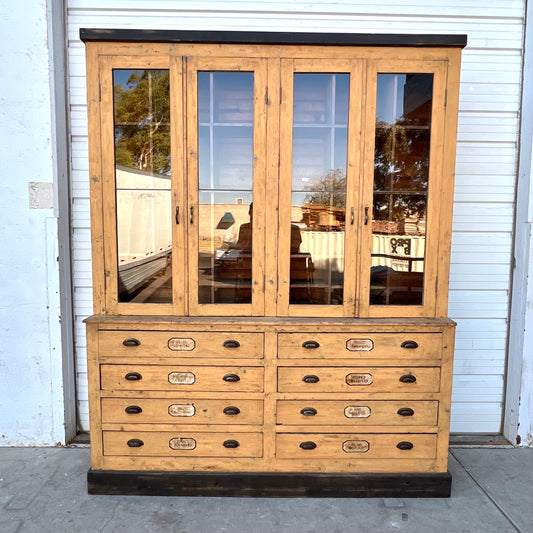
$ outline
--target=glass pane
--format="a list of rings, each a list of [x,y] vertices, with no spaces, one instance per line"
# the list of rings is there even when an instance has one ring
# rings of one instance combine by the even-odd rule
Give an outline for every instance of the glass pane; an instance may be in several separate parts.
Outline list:
[[[121,70],[113,70],[114,102],[115,169],[117,216],[118,284],[118,302],[172,303],[171,255],[172,251],[170,147],[170,90],[168,70]]]
[[[377,305],[422,305],[423,301],[428,182],[429,174],[432,94],[433,88],[433,74],[378,74],[375,144],[371,279],[370,303]]]
[[[198,77],[199,135],[198,146],[199,154],[199,246],[198,269],[199,278],[198,303],[251,303],[252,267],[253,175],[253,72],[200,72]]]
[[[289,304],[324,304],[339,305],[343,304],[345,219],[346,197],[347,129],[349,86],[349,74],[294,74],[292,190],[291,198],[290,277]]]

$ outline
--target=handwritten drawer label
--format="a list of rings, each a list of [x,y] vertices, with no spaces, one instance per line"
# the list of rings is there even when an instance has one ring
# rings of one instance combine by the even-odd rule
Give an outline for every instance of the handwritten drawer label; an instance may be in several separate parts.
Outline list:
[[[195,349],[196,345],[194,339],[190,338],[185,338],[173,337],[168,340],[168,348],[173,351],[191,351]]]
[[[348,440],[343,443],[342,448],[344,452],[349,453],[365,453],[369,451],[370,446],[368,441],[362,440]]]
[[[169,414],[174,417],[191,417],[195,416],[196,410],[193,404],[171,404],[168,409]]]
[[[351,373],[346,376],[346,383],[351,386],[367,386],[373,383],[372,375],[368,373]]]
[[[178,437],[172,438],[169,442],[169,447],[174,450],[194,450],[196,447],[196,443],[195,439],[191,438],[183,438]]]
[[[346,350],[354,352],[367,352],[373,350],[374,346],[373,340],[369,339],[363,339],[353,338],[347,340],[346,345]]]
[[[169,383],[176,385],[190,385],[194,384],[196,380],[196,375],[191,372],[171,372],[168,376]]]
[[[344,411],[345,417],[350,418],[368,418],[371,413],[370,407],[366,406],[347,406]]]

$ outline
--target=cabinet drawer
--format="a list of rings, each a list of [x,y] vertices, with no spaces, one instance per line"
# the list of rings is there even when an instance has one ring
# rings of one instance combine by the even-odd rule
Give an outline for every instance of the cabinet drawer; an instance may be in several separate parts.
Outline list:
[[[262,433],[255,432],[245,433],[234,433],[188,432],[137,432],[103,431],[103,445],[104,455],[141,456],[221,457],[262,457],[263,438]]]
[[[100,331],[99,336],[99,350],[102,355],[125,356],[155,356],[180,357],[198,357],[263,358],[264,334],[259,332],[192,332],[182,331],[178,332],[160,331]]]
[[[263,392],[263,367],[173,366],[141,365],[115,365],[103,364],[101,368],[101,386],[103,390],[149,390],[172,391],[255,392]]]
[[[436,450],[437,436],[433,434],[320,434],[280,434],[276,435],[276,457],[286,459],[344,459],[348,460],[359,459],[431,459],[436,457]]]
[[[418,425],[437,425],[438,401],[359,401],[347,400],[343,401],[291,400],[281,400],[277,402],[276,417],[277,423],[283,425],[348,425],[352,426],[391,425],[405,426]]]
[[[169,399],[161,399],[103,398],[101,403],[102,409],[102,422],[123,424],[132,423],[148,424],[152,423],[191,424],[242,424],[261,425],[263,421],[263,404],[262,400],[239,399],[223,400],[175,398]]]
[[[278,367],[278,392],[349,392],[353,393],[378,392],[439,392],[440,367],[412,367],[408,368],[394,367]]]
[[[437,333],[300,333],[279,333],[278,338],[278,358],[347,358],[351,359],[362,358],[412,359],[417,358],[425,358],[440,359],[442,348],[442,335]]]

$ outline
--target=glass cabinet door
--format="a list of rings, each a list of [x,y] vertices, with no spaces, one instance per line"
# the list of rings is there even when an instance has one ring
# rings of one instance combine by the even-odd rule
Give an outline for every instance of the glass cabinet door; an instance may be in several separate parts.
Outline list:
[[[356,66],[349,62],[324,64],[286,61],[282,69],[281,147],[280,242],[279,252],[281,313],[309,316],[316,314],[319,307],[327,315],[353,315],[353,275],[347,277],[347,264],[354,268],[352,255],[355,247],[355,228],[353,216],[356,191],[353,169],[358,147],[357,130],[360,83]]]
[[[188,61],[188,86],[189,222],[189,306],[192,314],[227,314],[250,315],[262,313],[263,305],[262,275],[264,228],[264,147],[265,117],[266,71],[261,62],[245,61],[217,61],[215,65],[201,59]]]
[[[184,242],[174,224],[172,207],[176,199],[176,177],[183,160],[175,142],[181,122],[174,109],[181,107],[182,97],[181,88],[174,82],[176,74],[170,67],[168,58],[126,59],[111,56],[100,60],[100,77],[102,116],[101,127],[102,208],[105,215],[102,230],[104,237],[104,260],[106,309],[119,313],[184,313],[184,308],[176,297],[179,285],[175,280],[183,277],[185,265],[173,252]]]
[[[398,72],[379,71],[376,75],[374,89],[375,108],[373,114],[373,142],[374,148],[372,189],[367,198],[372,200],[365,210],[370,242],[370,264],[365,266],[370,272],[369,289],[366,297],[362,296],[372,313],[394,316],[394,309],[402,307],[401,314],[415,315],[434,306],[434,290],[429,285],[434,282],[438,242],[430,226],[438,224],[438,174],[441,161],[443,114],[444,78],[442,69],[420,65],[420,70],[413,71],[411,65],[409,70]]]
[[[171,178],[170,91],[170,73],[168,69],[163,70],[143,69],[113,69],[113,82],[117,243],[118,253],[118,302],[141,303],[172,303],[172,229],[170,213],[171,207]]]

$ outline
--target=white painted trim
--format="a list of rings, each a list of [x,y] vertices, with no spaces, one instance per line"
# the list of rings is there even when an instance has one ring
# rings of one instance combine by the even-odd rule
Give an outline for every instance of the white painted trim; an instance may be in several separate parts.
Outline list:
[[[52,395],[57,390],[63,390],[62,402],[57,401],[58,410],[61,403],[64,420],[56,422],[63,428],[62,436],[65,443],[69,442],[77,434],[74,339],[73,325],[72,292],[70,207],[68,114],[66,44],[66,8],[64,0],[47,0],[47,11],[51,117],[51,145],[53,156],[52,166],[54,189],[54,213],[57,218],[57,231],[58,246],[57,253],[59,280],[59,309],[55,310],[51,305],[49,324],[57,323],[57,317],[51,315],[56,310],[60,317],[60,326],[62,365],[62,383],[52,386]],[[53,416],[58,416],[54,407]]]
[[[508,359],[506,401],[503,435],[514,444],[525,446],[533,446],[533,234],[532,230],[533,224],[533,1],[527,0],[524,36],[524,53],[520,134],[520,151],[516,199],[515,239],[514,246],[514,264],[511,302]]]

